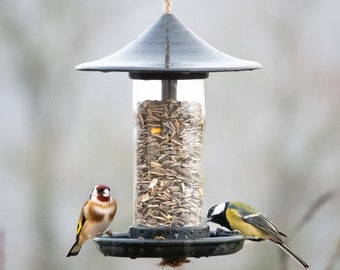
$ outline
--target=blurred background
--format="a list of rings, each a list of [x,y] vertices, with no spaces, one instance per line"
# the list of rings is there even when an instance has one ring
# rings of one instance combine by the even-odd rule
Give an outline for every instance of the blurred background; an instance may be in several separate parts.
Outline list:
[[[95,185],[101,183],[109,185],[120,206],[111,228],[114,231],[126,231],[133,222],[132,82],[126,73],[79,72],[73,69],[77,64],[97,59],[115,52],[131,41],[159,18],[163,11],[163,0],[88,1],[84,0],[0,0],[0,269],[132,269],[158,269],[159,259],[135,259],[105,257],[97,251],[92,240],[86,243],[77,257],[65,258],[74,241],[76,225],[80,209]],[[315,269],[340,269],[340,217],[339,213],[340,165],[340,0],[308,1],[261,0],[217,1],[175,0],[171,10],[179,19],[208,43],[228,54],[241,58],[261,62],[263,69],[250,72],[226,73],[211,73],[206,82],[206,99],[207,121],[205,141],[205,175],[206,207],[229,200],[242,200],[263,211],[289,236],[289,246]],[[284,255],[274,244],[268,242],[248,243],[236,255],[195,259],[181,269],[299,269],[297,263]]]

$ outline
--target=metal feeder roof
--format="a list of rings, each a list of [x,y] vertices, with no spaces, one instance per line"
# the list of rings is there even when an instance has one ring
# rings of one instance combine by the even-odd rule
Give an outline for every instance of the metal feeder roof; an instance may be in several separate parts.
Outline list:
[[[113,54],[98,60],[78,65],[75,69],[85,71],[101,71],[103,72],[122,71],[130,72],[130,78],[139,78],[139,73],[147,73],[153,78],[150,73],[164,74],[165,73],[170,76],[176,74],[179,79],[182,77],[186,78],[191,76],[204,78],[208,76],[208,72],[214,72],[237,71],[252,70],[262,68],[259,63],[251,61],[239,59],[226,54],[216,49],[200,38],[181,22],[172,14],[163,14],[156,22],[134,40],[120,50]]]

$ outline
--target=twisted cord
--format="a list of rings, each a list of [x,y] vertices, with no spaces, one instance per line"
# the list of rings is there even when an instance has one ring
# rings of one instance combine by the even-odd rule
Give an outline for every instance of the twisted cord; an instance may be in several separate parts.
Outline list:
[[[165,12],[166,14],[170,14],[171,12],[171,0],[165,0]]]

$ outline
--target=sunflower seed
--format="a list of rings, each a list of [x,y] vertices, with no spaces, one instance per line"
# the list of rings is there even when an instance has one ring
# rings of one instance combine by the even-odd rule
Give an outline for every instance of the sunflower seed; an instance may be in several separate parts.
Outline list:
[[[158,178],[153,178],[151,182],[150,183],[149,188],[152,188],[156,186],[158,182]]]
[[[137,105],[136,122],[137,120],[136,157],[136,195],[135,220],[136,224],[149,227],[172,227],[195,226],[201,225],[203,218],[202,214],[203,196],[203,177],[201,172],[203,131],[205,122],[203,109],[200,103],[196,102],[177,101],[173,99],[159,101],[151,100],[143,101]]]

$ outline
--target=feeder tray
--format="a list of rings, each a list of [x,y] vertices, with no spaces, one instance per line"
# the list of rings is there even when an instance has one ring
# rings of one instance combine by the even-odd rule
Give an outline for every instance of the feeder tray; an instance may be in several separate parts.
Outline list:
[[[219,229],[215,231],[210,232],[210,236],[205,238],[189,239],[156,239],[140,239],[130,238],[129,233],[114,233],[112,236],[106,235],[93,239],[99,251],[105,256],[128,257],[133,259],[138,258],[153,258],[196,257],[194,258],[234,254],[241,250],[244,244],[245,237],[238,233],[230,232]]]

